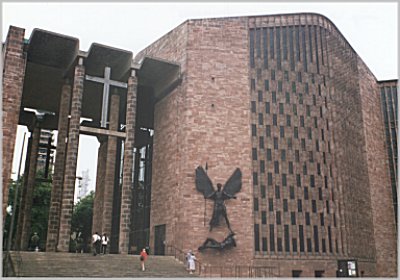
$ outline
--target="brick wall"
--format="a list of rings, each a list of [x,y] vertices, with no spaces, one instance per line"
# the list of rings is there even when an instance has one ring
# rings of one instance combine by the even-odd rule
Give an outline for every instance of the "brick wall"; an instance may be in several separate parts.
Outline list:
[[[5,54],[4,58],[2,83],[2,156],[2,173],[3,195],[3,213],[6,213],[6,209],[8,202],[8,186],[11,175],[15,141],[19,116],[23,86],[26,61],[26,56],[24,50],[24,36],[25,30],[14,26],[10,26],[4,47]],[[7,215],[3,215],[3,223],[6,216]]]
[[[196,166],[208,164],[208,173],[215,186],[218,182],[224,184],[236,168],[241,168],[243,175],[243,188],[237,199],[226,203],[231,226],[236,234],[237,248],[223,254],[224,257],[206,252],[196,256],[202,261],[219,264],[247,259],[250,263],[253,249],[252,244],[253,236],[247,229],[252,226],[250,171],[250,142],[248,101],[247,32],[247,24],[244,18],[230,21],[222,20],[194,20],[185,23],[148,48],[145,53],[181,63],[183,78],[182,85],[157,104],[155,110],[155,126],[153,168],[151,230],[158,224],[167,224],[167,241],[184,250],[196,250],[209,236],[221,241],[229,233],[225,226],[215,229],[209,234],[208,224],[212,214],[213,201],[206,202],[206,220],[204,226],[204,197],[195,189],[194,180]]]
[[[366,153],[367,159],[373,222],[373,229],[375,242],[377,275],[384,277],[397,277],[397,245],[395,221],[393,207],[392,192],[389,174],[388,156],[385,144],[385,137],[383,116],[381,108],[380,91],[375,77],[360,58],[358,61],[358,70],[362,79],[359,83],[362,106],[363,122],[363,126],[366,142]]]

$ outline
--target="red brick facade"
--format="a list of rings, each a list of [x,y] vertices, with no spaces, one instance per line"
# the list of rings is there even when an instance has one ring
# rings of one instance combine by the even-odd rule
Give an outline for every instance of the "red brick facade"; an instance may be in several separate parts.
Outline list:
[[[14,150],[14,144],[16,139],[16,135],[20,108],[23,86],[26,61],[26,55],[24,51],[24,36],[25,30],[17,27],[11,26],[8,33],[4,47],[3,75],[2,78],[2,152],[3,156],[2,161],[3,208],[2,210],[4,214],[8,203],[8,187],[11,174]],[[7,215],[3,215],[3,223],[6,216]]]
[[[151,193],[150,248],[155,248],[155,227],[166,225],[165,243],[183,251],[194,250],[199,261],[205,265],[222,266],[262,266],[271,269],[269,276],[291,277],[296,270],[303,276],[336,276],[339,260],[357,260],[359,275],[397,277],[397,244],[392,189],[380,96],[380,85],[369,69],[330,20],[316,13],[267,16],[188,20],[138,54],[133,62],[140,62],[145,55],[180,64],[182,83],[155,104]],[[68,251],[76,171],[85,66],[77,65],[75,69],[67,146],[64,160],[57,163],[54,178],[57,193],[53,193],[48,242],[49,250]],[[224,184],[237,167],[242,171],[242,188],[236,199],[226,200],[227,211],[237,246],[226,251],[196,250],[209,237],[222,241],[229,234],[225,223],[209,232],[209,224],[214,204],[195,189],[195,168],[208,165],[207,174],[214,184]],[[123,173],[118,243],[119,253],[129,253],[132,215],[132,180],[139,76],[132,69],[128,81]],[[17,123],[24,75],[23,31],[12,27],[6,53],[3,105],[4,122],[3,131],[3,147],[12,147]],[[94,206],[93,231],[111,233],[113,192],[116,158],[116,136],[108,136],[109,140],[101,143],[98,154],[97,186]],[[119,100],[112,100],[111,129],[117,130]],[[3,185],[9,177],[11,165],[3,167]],[[3,162],[11,162],[13,152],[3,154]],[[59,129],[67,130],[67,120],[60,119]],[[70,97],[65,96],[60,106],[66,110]],[[66,96],[71,87],[65,85],[62,94]]]
[[[208,164],[208,174],[214,183],[224,183],[237,166],[243,171],[243,188],[237,200],[227,201],[227,210],[239,246],[223,254],[206,252],[196,254],[202,262],[213,264],[234,264],[278,267],[279,275],[290,277],[293,270],[302,270],[301,276],[314,276],[315,271],[322,270],[324,276],[334,277],[338,268],[337,260],[358,259],[358,272],[366,276],[396,276],[396,241],[393,212],[390,201],[391,195],[383,145],[383,134],[376,80],[334,25],[325,17],[314,14],[302,14],[186,21],[136,56],[137,61],[146,54],[181,63],[184,81],[176,90],[156,104],[151,217],[151,247],[154,243],[154,229],[156,225],[166,224],[166,241],[183,250],[196,249],[206,237],[223,238],[224,227],[209,233],[208,224],[212,210],[212,202],[208,201],[204,212],[204,200],[194,187],[194,171],[197,166]],[[285,233],[284,225],[288,225],[289,251],[284,248]],[[270,125],[272,137],[265,136],[265,128]],[[269,198],[274,204],[272,213],[268,211]],[[270,163],[266,157],[266,150],[272,150]],[[381,190],[382,180],[387,182],[388,189]],[[281,148],[285,146],[285,160],[281,159]],[[276,136],[279,148],[275,150],[273,141]],[[255,224],[260,239],[255,242]],[[386,200],[387,209],[381,207],[381,200]],[[268,183],[268,173],[272,174],[272,185]],[[291,148],[287,148],[287,138],[291,138]],[[290,51],[293,47],[293,67]],[[273,228],[273,245],[270,239]],[[277,211],[280,217],[277,225]]]

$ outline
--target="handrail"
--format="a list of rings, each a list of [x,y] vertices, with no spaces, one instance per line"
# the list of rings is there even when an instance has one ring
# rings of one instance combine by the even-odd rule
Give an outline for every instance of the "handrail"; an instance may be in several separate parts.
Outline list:
[[[165,245],[167,249],[166,251],[166,255],[172,256],[179,261],[186,264],[186,253],[182,250],[172,245],[168,244]],[[195,261],[195,273],[199,275],[201,275],[202,268],[202,264],[200,261],[196,260]]]
[[[195,269],[196,267],[195,273],[204,277],[245,277],[249,278],[262,277],[280,277],[279,267],[267,266],[246,266],[242,265],[220,266],[216,265],[204,264],[197,260],[195,260],[196,264]],[[186,253],[182,250],[170,244],[166,244],[166,255],[174,256],[178,260],[185,264],[186,261]]]

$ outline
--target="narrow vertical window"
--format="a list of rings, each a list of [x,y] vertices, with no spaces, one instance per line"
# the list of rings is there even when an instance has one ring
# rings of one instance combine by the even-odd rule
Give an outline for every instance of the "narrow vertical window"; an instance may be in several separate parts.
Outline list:
[[[265,28],[263,28],[263,51],[264,49],[263,57],[264,69],[267,69],[268,67],[268,52],[267,35],[267,29]]]
[[[265,104],[265,110],[266,114],[270,114],[270,104],[271,103],[267,102]]]
[[[319,227],[315,226],[313,227],[314,243],[315,252],[319,252],[319,243],[318,232],[318,228]]]
[[[262,217],[261,221],[262,219],[262,224],[266,224],[267,222],[267,220],[266,211],[262,211],[261,214],[262,214],[261,219]]]
[[[307,252],[312,252],[312,242],[311,238],[307,238]]]
[[[261,136],[259,138],[259,147],[260,149],[264,149],[264,138],[265,137]]]
[[[277,238],[277,248],[278,252],[282,252],[283,248],[282,247],[282,238]]]
[[[295,35],[296,51],[296,59],[297,61],[301,61],[300,56],[300,43],[299,32],[299,28],[297,25],[295,28]]]
[[[290,241],[289,232],[289,227],[288,225],[284,225],[284,238],[285,250],[286,252],[290,252],[290,246],[289,239]]]
[[[255,124],[252,124],[251,127],[252,132],[252,136],[257,136],[257,129]]]
[[[271,136],[271,129],[270,125],[266,125],[266,137],[270,138]]]
[[[318,50],[318,46],[317,33],[317,26],[314,26],[314,30],[315,46],[315,53],[316,61],[317,71],[318,75],[320,73],[319,66]]]
[[[258,58],[261,57],[261,29],[257,28],[259,29],[256,29],[256,55]]]
[[[287,27],[283,27],[282,29],[283,49],[283,59],[286,60],[287,60]]]
[[[292,238],[292,242],[293,252],[297,252],[297,239],[296,238]]]
[[[280,70],[281,70],[281,54],[280,43],[281,39],[280,38],[280,27],[277,27],[276,30],[276,44],[277,60],[277,69]]]
[[[259,224],[254,224],[254,231],[255,251],[260,251],[259,236]]]
[[[289,27],[289,39],[290,57],[290,67],[291,71],[295,71],[294,54],[294,50],[293,33],[293,27]]]
[[[258,211],[259,209],[258,198],[254,198],[253,202],[254,200],[254,206],[253,204],[254,208],[254,211]]]
[[[275,54],[274,49],[274,30],[273,28],[269,28],[270,42],[270,58],[273,59],[274,59],[274,52]]]
[[[249,35],[250,39],[250,67],[253,68],[255,67],[254,54],[254,33],[255,33],[254,29],[250,29],[250,37]]]
[[[267,250],[267,239],[268,238],[264,237],[262,239],[262,249],[265,253]]]
[[[296,225],[296,217],[295,212],[291,212],[291,223],[292,225]]]
[[[269,91],[269,80],[264,80],[264,85],[265,91]]]
[[[271,198],[268,199],[269,211],[272,212],[273,212],[273,207],[274,209],[273,204],[273,199]]]
[[[253,185],[258,185],[258,173],[257,172],[253,172]]]
[[[304,252],[304,234],[303,225],[299,225],[299,238],[300,248],[300,252]]]
[[[312,46],[312,26],[308,26],[308,30],[309,46],[309,54],[310,62],[313,62]]]
[[[323,42],[322,29],[324,28],[320,27],[319,26],[320,34],[320,38],[321,54],[321,62],[323,66],[324,64],[324,53]]]
[[[283,210],[284,212],[288,212],[288,200],[287,199],[283,199]]]
[[[305,214],[305,219],[306,225],[310,225],[310,214],[311,213],[307,212]]]
[[[276,224],[279,225],[281,224],[281,212],[280,211],[276,211]]]
[[[303,58],[303,62],[304,72],[308,72],[307,61],[306,43],[306,40],[305,27],[303,26],[301,27],[302,43],[302,48]]]
[[[274,239],[275,241],[274,234],[274,225],[272,224],[269,225],[270,231],[270,250],[271,252],[275,252],[275,248]]]
[[[332,241],[331,227],[329,225],[328,227],[328,240],[329,252],[331,253],[333,252]]]
[[[265,185],[261,185],[261,197],[264,198],[266,197],[266,186]]]
[[[275,197],[276,199],[280,199],[280,189],[278,185],[276,185],[275,188]]]

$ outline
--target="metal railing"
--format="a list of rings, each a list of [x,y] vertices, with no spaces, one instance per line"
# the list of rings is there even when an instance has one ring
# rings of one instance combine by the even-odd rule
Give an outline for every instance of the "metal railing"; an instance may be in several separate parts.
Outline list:
[[[183,252],[181,249],[177,248],[172,245],[165,245],[166,250],[165,251],[165,255],[172,256],[174,256],[175,259],[182,263],[186,265],[186,254],[188,253]],[[202,270],[202,264],[200,261],[196,260],[195,261],[195,272],[193,273],[200,275]]]
[[[278,267],[266,266],[248,266],[232,265],[220,266],[214,265],[204,264],[197,260],[195,260],[196,266],[195,274],[196,274],[202,277],[241,277],[245,278],[272,277],[280,277],[280,272]],[[166,245],[166,249],[165,254],[169,256],[174,256],[174,258],[186,265],[186,253],[172,245]]]
[[[210,265],[208,266],[204,265],[200,274],[203,277],[237,277],[235,278],[241,277],[245,278],[270,277],[279,277],[280,275],[278,267],[260,266],[218,266]]]

